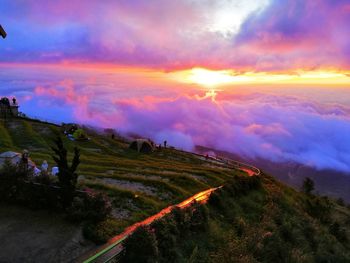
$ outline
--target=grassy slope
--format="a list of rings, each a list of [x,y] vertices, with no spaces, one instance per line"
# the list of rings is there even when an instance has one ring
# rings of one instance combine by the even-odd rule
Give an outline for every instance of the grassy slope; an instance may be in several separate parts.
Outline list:
[[[330,231],[331,225],[336,221],[346,230],[349,239],[350,213],[348,209],[331,202],[332,206],[328,221],[322,222],[317,215],[310,214],[310,203],[314,204],[309,197],[279,183],[269,176],[263,176],[263,188],[237,197],[222,192],[221,206],[208,205],[210,217],[208,231],[200,233],[193,233],[179,241],[177,249],[186,263],[190,258],[198,262],[349,262],[349,243],[339,241]],[[210,167],[192,155],[169,149],[147,155],[139,154],[127,149],[127,145],[124,141],[112,140],[106,136],[89,131],[90,142],[73,142],[65,139],[66,146],[70,151],[75,145],[82,149],[82,163],[79,169],[79,174],[85,177],[79,184],[106,191],[113,200],[115,210],[127,211],[125,218],[115,221],[115,228],[110,234],[120,231],[123,227],[152,214],[170,204],[176,203],[201,190],[220,185],[239,171],[226,170]],[[20,151],[25,148],[30,150],[32,159],[39,164],[45,159],[52,163],[50,147],[54,134],[59,131],[59,127],[32,121],[17,119],[5,125],[0,120],[0,152],[7,150]],[[158,195],[151,195],[141,191],[129,190],[116,185],[106,184],[97,178],[110,178],[139,183],[157,190]],[[323,211],[321,206],[315,211]]]
[[[303,262],[307,263],[332,262],[350,262],[350,209],[325,198],[306,195],[284,185],[267,175],[263,175],[261,179],[263,187],[240,194],[231,194],[227,188],[216,194],[215,198],[211,198],[207,206],[209,213],[208,228],[204,231],[187,233],[183,236],[177,237],[175,248],[179,256],[175,262],[211,262],[216,263],[235,262],[239,263],[258,262]],[[339,231],[334,230],[335,223],[339,224]],[[169,262],[169,259],[161,259],[160,262]]]
[[[81,150],[81,162],[78,173],[83,179],[78,182],[83,187],[87,186],[105,191],[112,199],[116,213],[124,212],[122,218],[118,221],[121,227],[142,219],[157,212],[164,207],[178,202],[202,190],[219,185],[235,173],[239,174],[241,172],[224,169],[218,169],[214,167],[210,167],[192,155],[169,149],[164,150],[150,154],[140,154],[128,149],[128,144],[120,140],[112,140],[108,135],[101,135],[88,129],[88,136],[92,139],[87,142],[74,142],[67,139],[63,140],[70,154],[74,146],[78,146]],[[28,149],[32,160],[40,166],[43,160],[47,160],[51,166],[54,162],[51,157],[52,152],[50,146],[56,133],[60,131],[60,127],[35,121],[20,119],[14,119],[5,123],[0,120],[0,152],[9,150],[20,152],[24,149]],[[104,178],[118,179],[125,183],[137,184],[135,189],[118,184],[108,184],[104,182]],[[155,191],[155,195],[139,187],[144,186]]]

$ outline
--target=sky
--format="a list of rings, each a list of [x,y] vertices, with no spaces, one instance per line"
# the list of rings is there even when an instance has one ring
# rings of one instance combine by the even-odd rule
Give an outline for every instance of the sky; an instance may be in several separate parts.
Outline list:
[[[263,158],[277,162],[295,162],[321,169],[333,169],[350,174],[350,26],[350,2],[346,0],[245,0],[186,0],[170,1],[162,0],[48,1],[0,0],[0,23],[8,33],[7,39],[0,39],[0,96],[15,96],[20,104],[20,110],[30,116],[57,122],[76,122],[102,127],[112,127],[124,134],[135,133],[159,142],[167,140],[169,144],[192,151],[197,144],[239,154],[245,158]]]

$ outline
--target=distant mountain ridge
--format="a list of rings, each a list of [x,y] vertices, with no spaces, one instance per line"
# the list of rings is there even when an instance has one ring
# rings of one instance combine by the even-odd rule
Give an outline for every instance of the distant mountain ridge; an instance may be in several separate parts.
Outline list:
[[[336,198],[341,198],[348,203],[350,203],[350,173],[343,173],[338,171],[327,169],[329,170],[318,170],[312,167],[292,162],[287,162],[281,163],[275,162],[265,159],[245,159],[238,155],[231,153],[201,146],[197,146],[196,151],[200,153],[212,152],[219,156],[227,157],[244,162],[247,162],[258,167],[262,170],[274,176],[281,181],[299,190],[305,177],[310,177],[315,183],[316,192],[317,192],[321,195],[325,195]]]

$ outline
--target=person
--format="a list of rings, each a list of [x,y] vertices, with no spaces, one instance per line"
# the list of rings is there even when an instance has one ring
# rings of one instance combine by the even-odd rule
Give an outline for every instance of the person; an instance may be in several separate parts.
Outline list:
[[[39,176],[40,175],[42,171],[38,168],[35,166],[33,169],[33,175],[35,176]]]
[[[167,141],[165,139],[164,144],[164,148],[168,147],[167,146]]]
[[[116,139],[115,138],[115,134],[113,132],[111,136],[112,140]]]
[[[20,162],[20,168],[23,172],[27,172],[28,170],[28,164],[29,154],[28,150],[23,150]]]
[[[13,104],[14,105],[16,105],[16,98],[14,97],[12,98]]]
[[[53,167],[52,168],[51,173],[54,177],[55,176],[59,173],[59,168],[55,166]]]
[[[41,171],[47,173],[48,169],[48,164],[46,160],[44,160],[41,166]]]

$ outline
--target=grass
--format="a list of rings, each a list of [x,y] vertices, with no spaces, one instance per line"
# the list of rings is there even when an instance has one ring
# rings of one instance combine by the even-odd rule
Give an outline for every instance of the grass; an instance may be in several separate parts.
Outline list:
[[[172,256],[163,257],[164,251],[160,250],[160,256],[157,262],[240,262],[244,263],[257,262],[303,262],[307,263],[320,262],[350,262],[350,209],[331,200],[326,200],[322,197],[303,194],[276,181],[270,176],[263,174],[260,179],[261,185],[242,192],[232,192],[227,187],[212,196],[206,206],[209,215],[208,226],[205,230],[199,231],[188,230],[172,237],[175,242],[170,248],[176,252],[171,255],[177,255],[176,261],[172,261]],[[331,208],[327,221],[310,213],[309,207],[305,205],[307,201],[315,204],[326,202]],[[155,226],[152,232],[160,231]],[[232,181],[233,185],[237,185],[237,181]],[[171,221],[165,219],[165,224]],[[157,240],[160,245],[163,240]]]
[[[111,139],[110,134],[100,134],[91,129],[85,128],[90,140],[85,142],[71,141],[64,137],[64,143],[69,152],[68,156],[72,159],[72,151],[75,146],[81,149],[81,163],[77,172],[83,179],[79,181],[79,186],[83,188],[88,187],[105,192],[112,198],[115,209],[130,210],[130,217],[119,219],[122,225],[127,225],[150,216],[166,206],[177,203],[200,191],[220,185],[235,174],[242,174],[242,172],[211,166],[191,154],[171,149],[164,149],[148,154],[141,154],[129,149],[126,141],[121,138]],[[11,150],[19,152],[27,148],[30,152],[30,158],[40,167],[43,160],[47,160],[50,166],[54,166],[51,148],[53,138],[62,131],[59,126],[34,120],[17,118],[17,119],[8,120],[6,124],[0,120],[0,152]],[[102,181],[106,178],[110,178],[139,184],[156,189],[158,196],[151,196],[145,192],[116,185],[107,184]],[[127,206],[123,204],[133,204]]]

